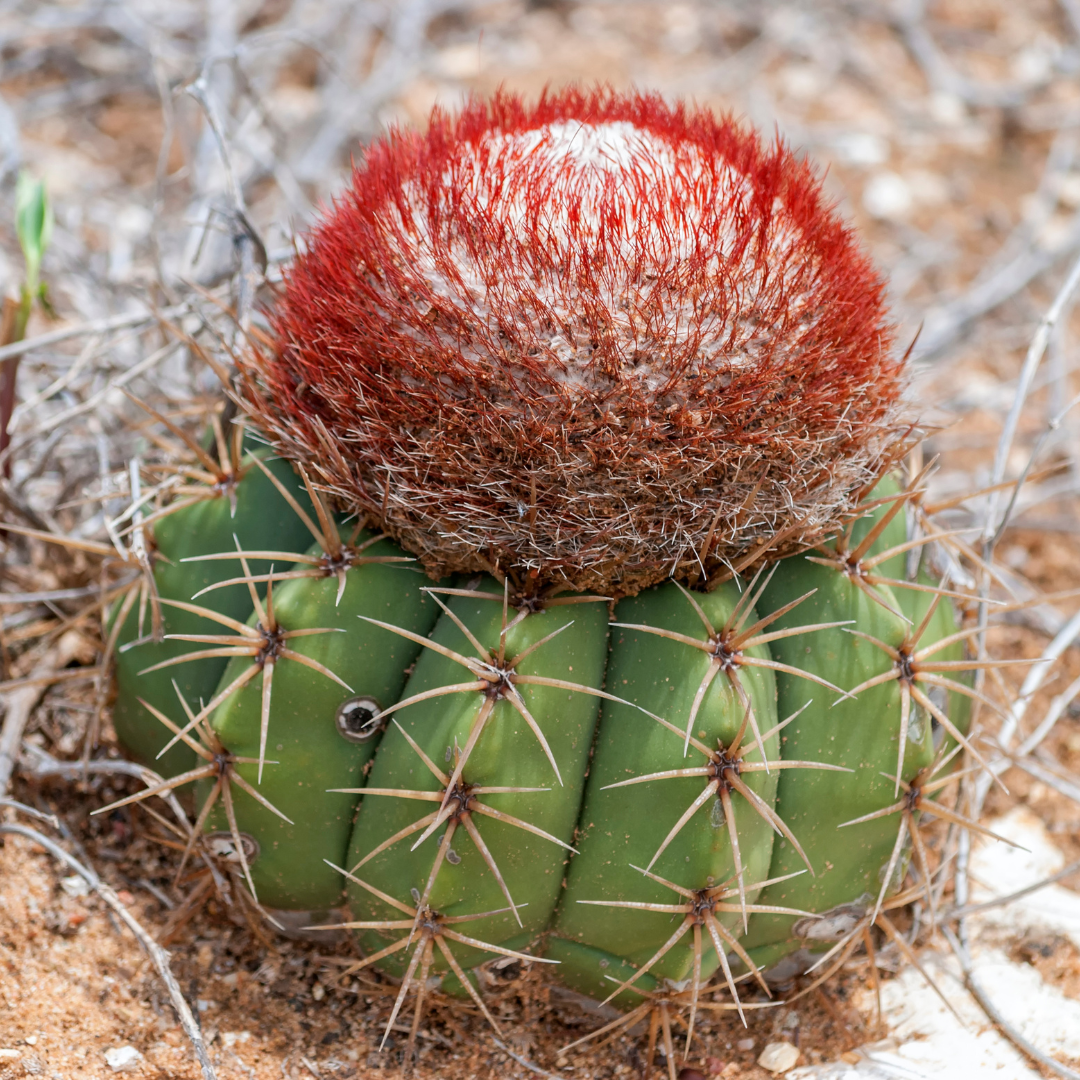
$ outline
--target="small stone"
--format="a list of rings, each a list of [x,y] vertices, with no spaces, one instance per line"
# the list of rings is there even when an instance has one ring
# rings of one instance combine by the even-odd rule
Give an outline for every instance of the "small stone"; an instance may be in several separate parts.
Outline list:
[[[21,1056],[21,1052],[19,1050],[12,1048],[0,1048],[0,1062],[11,1061],[17,1060]]]
[[[106,1063],[113,1072],[123,1072],[135,1070],[141,1061],[143,1056],[136,1048],[130,1045],[126,1045],[116,1048],[110,1048],[105,1051],[105,1057]]]
[[[75,897],[85,897],[90,895],[90,887],[88,882],[80,875],[70,875],[60,879],[60,884],[63,890],[68,896]]]
[[[748,1051],[753,1049],[755,1042],[753,1038],[745,1038],[736,1042],[736,1048],[741,1051]]]
[[[317,1002],[322,1000],[325,996],[325,988],[320,983],[316,983],[312,988],[312,997]]]
[[[794,1067],[798,1062],[800,1055],[800,1050],[789,1042],[775,1042],[767,1044],[756,1062],[763,1068],[772,1073],[779,1075],[785,1073]]]
[[[22,1066],[24,1074],[28,1076],[41,1076],[44,1072],[44,1066],[40,1059],[33,1055],[28,1055],[22,1059]]]
[[[895,172],[886,170],[875,174],[864,187],[862,198],[864,208],[875,218],[887,220],[897,220],[903,218],[911,211],[915,200],[910,186],[906,180]]]

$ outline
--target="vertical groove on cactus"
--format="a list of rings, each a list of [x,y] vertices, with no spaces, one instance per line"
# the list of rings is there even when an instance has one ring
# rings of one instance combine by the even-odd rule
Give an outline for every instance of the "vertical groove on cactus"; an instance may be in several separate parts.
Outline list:
[[[251,593],[241,580],[219,590],[201,605],[190,604],[195,594],[229,575],[225,565],[214,562],[188,563],[190,556],[228,552],[236,542],[251,548],[264,535],[273,535],[280,550],[304,550],[307,532],[279,490],[283,487],[296,495],[298,487],[286,462],[273,460],[261,471],[268,450],[243,450],[244,426],[238,425],[227,440],[215,415],[212,422],[222,464],[218,464],[192,439],[187,442],[199,448],[201,469],[182,465],[171,476],[182,481],[170,487],[171,500],[135,520],[130,527],[132,534],[144,536],[154,584],[155,606],[162,609],[159,632],[145,635],[141,611],[123,602],[113,620],[117,675],[121,690],[113,712],[113,723],[121,740],[135,756],[167,775],[190,769],[194,762],[189,750],[176,740],[163,747],[161,725],[138,702],[141,697],[163,712],[175,706],[170,677],[174,674],[186,700],[198,706],[213,697],[228,657],[194,649],[190,635],[207,635],[221,625],[215,615],[243,622],[252,611]],[[175,672],[164,674],[172,660],[180,664]],[[257,576],[265,564],[260,562],[251,565]]]
[[[425,906],[443,862],[453,853],[451,845],[458,825],[464,827],[498,884],[520,926],[520,914],[494,856],[484,841],[473,815],[478,814],[516,827],[573,852],[575,848],[533,824],[479,801],[482,796],[536,793],[550,791],[550,787],[522,787],[474,785],[459,781],[452,785],[451,777],[437,766],[395,720],[395,725],[426,768],[442,786],[434,791],[411,789],[379,788],[371,786],[355,789],[333,789],[339,792],[369,796],[385,796],[439,803],[439,808],[401,829],[368,852],[350,871],[353,875],[368,861],[403,839],[424,830],[412,846],[413,851],[441,826],[446,825],[419,904]],[[455,773],[459,773],[461,749],[454,747]]]
[[[296,821],[284,825],[267,817],[265,808],[240,795],[235,810],[246,830],[259,838],[261,853],[253,872],[260,894],[271,907],[322,909],[340,903],[342,880],[325,863],[344,861],[357,800],[325,800],[324,791],[360,782],[377,746],[381,710],[400,695],[407,669],[420,649],[412,642],[363,621],[364,616],[392,614],[414,632],[427,632],[435,622],[436,606],[420,586],[425,578],[407,565],[413,561],[385,538],[335,521],[322,498],[301,471],[316,521],[282,486],[278,489],[316,541],[301,557],[281,553],[299,569],[271,570],[263,576],[278,624],[310,628],[294,642],[281,630],[282,641],[290,640],[289,663],[278,665],[271,686],[232,689],[213,709],[209,723],[233,753],[266,755],[267,739],[272,735],[276,761],[265,773],[261,765],[251,779]],[[250,557],[278,558],[278,552],[258,551],[230,553],[244,567]],[[234,658],[221,679],[226,690],[242,661]],[[349,709],[356,710],[356,732],[348,728]],[[346,686],[334,672],[348,671],[352,683]],[[254,588],[253,574],[237,579]],[[325,633],[309,632],[320,624]]]
[[[961,748],[959,744],[946,754],[943,746],[931,764],[920,770],[910,782],[897,778],[897,788],[903,790],[903,796],[894,804],[843,823],[837,827],[841,828],[901,813],[901,821],[870,922],[876,919],[881,910],[907,837],[911,840],[916,861],[923,878],[923,894],[927,901],[931,919],[936,920],[936,907],[931,887],[932,875],[926,848],[921,836],[916,814],[925,811],[961,827],[1017,847],[1016,843],[988,829],[967,817],[929,798],[946,786],[959,780],[962,776],[981,771],[983,767],[977,766],[948,773],[937,779],[933,778],[948,766]]]
[[[794,915],[806,915],[810,913],[772,905],[745,904],[740,886],[733,888],[728,883],[718,886],[690,889],[685,888],[648,871],[638,871],[684,898],[685,903],[663,904],[639,901],[593,900],[576,900],[579,904],[684,915],[682,923],[645,963],[639,966],[634,974],[609,994],[602,1004],[606,1004],[652,968],[691,931],[693,936],[690,983],[693,996],[691,1008],[691,1032],[693,1013],[702,984],[702,928],[706,931],[713,946],[727,986],[741,1017],[745,1021],[727,954],[729,948],[745,963],[763,991],[771,997],[771,992],[761,973],[738,940],[717,917],[716,913],[737,913],[745,917],[747,912],[755,912]],[[766,880],[749,886],[751,890],[759,891],[803,872],[799,871],[783,878]],[[739,904],[729,904],[724,901],[734,896],[739,896]]]
[[[184,634],[166,635],[166,639],[217,646],[162,661],[145,669],[138,674],[146,674],[205,658],[222,658],[230,661],[222,680],[226,683],[189,721],[185,733],[220,705],[239,693],[260,674],[261,678],[259,693],[260,715],[258,756],[258,778],[261,783],[268,735],[274,673],[278,663],[286,660],[300,664],[337,683],[351,694],[352,688],[322,663],[296,650],[290,643],[296,639],[337,632],[337,627],[300,627],[289,629],[280,624],[274,609],[272,570],[268,579],[265,603],[259,598],[246,556],[239,555],[244,574],[243,581],[249,588],[254,610],[247,624],[200,606],[177,601],[164,601],[172,607],[199,615],[235,632],[234,634]],[[178,732],[165,749],[169,749],[181,736]]]
[[[348,865],[364,868],[364,879],[391,893],[416,888],[419,905],[454,914],[509,901],[511,918],[484,934],[490,941],[526,943],[546,927],[558,896],[566,855],[571,843],[596,714],[606,648],[606,605],[593,602],[572,608],[576,618],[568,620],[561,605],[511,618],[506,590],[492,590],[490,580],[475,590],[454,590],[397,706],[397,722],[387,730],[367,782],[377,794],[373,801],[363,796]],[[386,798],[404,790],[432,803],[433,813],[421,831],[403,798]],[[457,673],[463,666],[478,679],[459,684]],[[399,841],[414,831],[421,834],[408,849]],[[366,900],[354,890],[350,893],[353,906]],[[475,811],[485,818],[482,829],[471,818]],[[483,803],[470,801],[483,792]]]

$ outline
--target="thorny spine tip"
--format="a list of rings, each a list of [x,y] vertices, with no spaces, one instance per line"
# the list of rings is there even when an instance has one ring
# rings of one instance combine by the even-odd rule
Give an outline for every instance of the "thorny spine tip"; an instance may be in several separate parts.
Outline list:
[[[732,793],[737,792],[776,833],[790,841],[809,871],[813,875],[813,866],[795,835],[775,810],[742,780],[742,774],[767,771],[769,766],[780,769],[801,768],[848,772],[853,770],[826,763],[793,760],[746,762],[747,748],[744,742],[750,710],[747,706],[738,733],[727,746],[717,739],[717,749],[711,750],[696,737],[691,736],[689,745],[705,756],[707,763],[702,766],[664,771],[632,778],[608,785],[605,790],[658,780],[688,777],[703,777],[706,785],[670,830],[645,869],[650,870],[670,844],[696,813],[712,799],[720,800],[730,839],[745,933],[748,926],[748,909],[745,899],[744,875]],[[812,702],[807,702],[800,709],[765,733],[762,740],[771,739],[798,717]],[[656,721],[677,735],[682,734],[677,727],[665,719],[656,717]]]
[[[424,903],[418,891],[412,890],[413,907],[405,904],[341,867],[335,866],[327,860],[328,865],[390,907],[406,915],[405,919],[362,920],[306,928],[312,930],[406,930],[406,934],[392,944],[365,957],[341,973],[345,977],[397,952],[408,949],[415,938],[416,942],[380,1044],[382,1050],[409,991],[415,989],[416,1003],[406,1053],[407,1068],[410,1062],[427,992],[427,983],[436,946],[449,967],[493,1029],[501,1035],[501,1029],[450,949],[449,942],[454,942],[528,963],[559,963],[553,960],[537,957],[480,940],[451,929],[454,925],[478,920],[502,913],[510,909],[500,909],[472,914],[448,916],[433,910]]]
[[[760,632],[811,596],[814,589],[746,627],[745,622],[775,572],[775,565],[760,583],[765,567],[759,569],[722,627],[716,629],[693,594],[680,584],[676,583],[703,624],[707,638],[703,640],[662,628],[639,624],[612,622],[612,626],[660,636],[705,652],[710,658],[710,664],[695,694],[684,733],[684,757],[688,753],[693,727],[706,693],[717,675],[722,672],[746,711],[755,742],[768,773],[770,767],[759,726],[749,697],[739,678],[739,669],[743,667],[767,668],[810,680],[844,696],[846,692],[821,677],[773,660],[751,655],[746,650],[772,641],[813,631],[847,625],[843,622],[814,624],[765,633]]]
[[[197,465],[183,462],[177,465],[154,466],[157,470],[171,477],[171,482],[162,485],[162,493],[168,492],[172,499],[145,516],[140,524],[142,529],[197,503],[219,498],[227,498],[232,516],[236,514],[236,489],[251,465],[244,463],[242,446],[245,430],[243,424],[236,424],[226,436],[217,411],[209,413],[218,457],[217,461],[184,430],[147,404],[127,393],[132,400],[165,426],[182,441],[184,447],[195,459]],[[155,433],[149,430],[146,435],[161,447],[171,448]],[[254,455],[248,454],[248,461],[258,461]]]
[[[222,802],[236,854],[252,897],[257,901],[257,894],[235,814],[231,786],[235,784],[264,807],[289,824],[294,823],[241,776],[236,767],[242,764],[263,764],[261,759],[234,756],[227,750],[209,724],[201,717],[193,713],[174,679],[173,688],[187,717],[188,724],[182,729],[158,709],[143,699],[139,699],[142,705],[191,749],[205,764],[174,777],[152,785],[143,791],[114,802],[93,812],[99,814],[158,795],[164,795],[187,783],[211,779],[215,781],[193,826],[176,875],[178,880],[219,798]],[[192,730],[199,736],[198,742],[189,735]]]
[[[824,984],[841,969],[861,942],[866,950],[869,979],[875,993],[878,1024],[882,1018],[881,985],[877,969],[877,955],[872,933],[873,926],[878,925],[891,941],[895,943],[901,953],[916,969],[934,992],[955,1015],[953,1006],[922,965],[911,946],[898,931],[885,912],[905,908],[924,894],[925,884],[919,884],[896,894],[882,903],[875,913],[865,912],[852,928],[845,934],[806,971],[807,976],[822,967],[823,972],[785,1002],[790,1004],[809,994]]]
[[[986,769],[1004,789],[1004,785],[989,768],[988,762],[922,687],[936,687],[972,698],[999,713],[1001,708],[983,693],[949,676],[951,672],[974,671],[1034,663],[1025,659],[1014,660],[968,659],[953,661],[933,660],[934,654],[955,644],[965,642],[983,632],[978,626],[956,632],[920,648],[919,642],[929,626],[944,594],[936,593],[920,624],[908,632],[899,646],[894,647],[858,630],[845,628],[847,632],[876,646],[894,661],[891,669],[864,681],[849,692],[854,696],[871,687],[897,681],[901,695],[901,709],[895,789],[898,793],[907,745],[913,703],[923,709],[938,722],[945,731]]]
[[[915,537],[870,556],[869,551],[895,517],[922,494],[920,484],[931,467],[932,462],[902,492],[867,502],[830,545],[824,544],[816,546],[819,556],[807,555],[809,562],[837,569],[875,603],[906,623],[910,623],[903,612],[892,606],[875,586],[882,585],[962,599],[969,598],[967,593],[905,579],[884,577],[874,572],[878,566],[899,555],[919,551],[930,543],[943,543],[957,538],[969,530],[941,531]],[[853,546],[853,528],[861,517],[883,505],[888,505],[888,509],[868,531],[858,544]]]
[[[238,554],[257,618],[255,627],[212,610],[182,601],[161,600],[166,604],[207,618],[235,631],[235,635],[177,634],[165,638],[217,646],[209,649],[197,650],[153,665],[143,670],[141,674],[204,658],[230,658],[236,656],[249,656],[253,662],[199,710],[183,731],[187,732],[198,721],[209,715],[220,704],[261,673],[262,681],[258,780],[261,784],[269,726],[273,676],[276,663],[282,660],[295,661],[331,679],[352,693],[352,688],[323,664],[294,650],[288,643],[294,639],[323,633],[342,632],[340,628],[311,628],[285,629],[278,624],[273,610],[273,580],[268,581],[265,606],[259,596],[245,556]],[[170,749],[183,735],[179,732],[160,750],[159,757]],[[241,544],[234,536],[238,553]]]
[[[420,908],[426,907],[438,874],[445,861],[451,861],[452,843],[457,827],[462,825],[492,872],[519,925],[521,920],[518,908],[493,855],[485,842],[472,815],[477,814],[494,819],[524,830],[574,853],[574,848],[534,825],[507,813],[499,811],[480,801],[484,795],[544,792],[551,788],[473,785],[460,778],[452,788],[449,778],[395,720],[394,724],[427,769],[443,787],[438,791],[369,787],[350,789],[329,789],[336,792],[369,796],[385,796],[439,803],[439,808],[400,830],[376,846],[351,868],[354,875],[363,865],[395,844],[421,830],[423,834],[411,845],[413,851],[445,824],[446,828],[439,842],[435,858],[419,903]],[[460,750],[455,748],[456,758],[461,758]]]
[[[693,962],[691,1016],[692,1026],[701,985],[702,947],[702,931],[704,927],[717,954],[726,983],[744,1025],[746,1020],[727,956],[727,947],[734,951],[767,996],[771,997],[771,992],[760,971],[736,937],[732,935],[716,917],[716,913],[739,913],[746,910],[750,912],[810,916],[809,912],[771,905],[727,904],[726,900],[739,894],[739,887],[731,888],[729,883],[697,889],[688,889],[641,868],[633,867],[646,877],[672,890],[685,900],[680,904],[661,904],[639,901],[578,900],[580,904],[683,915],[682,923],[645,964],[638,968],[634,975],[620,984],[605,1000],[605,1005],[624,990],[630,987],[689,933],[693,934]],[[797,872],[753,884],[750,889],[760,889],[800,875],[806,871]]]
[[[687,1031],[682,1054],[684,1062],[689,1060],[693,1026],[681,1018],[680,1011],[694,1004],[695,988],[686,989],[680,984],[649,991],[636,986],[626,988],[645,999],[628,1012],[586,1036],[560,1048],[562,1054],[595,1039],[601,1039],[597,1049],[611,1042],[621,1033],[630,1031],[647,1016],[650,1022],[645,1062],[647,1067],[653,1064],[658,1036],[662,1034],[663,1044],[669,1080],[678,1080],[675,1049],[672,1033],[672,1020],[678,1020]],[[697,992],[696,1009],[717,1012],[775,1008],[778,1003],[773,1001],[763,1002],[703,1001],[699,998],[706,993],[729,989],[722,983],[715,986],[703,985]],[[749,972],[736,978],[736,983],[752,977]],[[608,974],[607,981],[618,981]]]
[[[889,806],[843,823],[840,828],[874,820],[899,813],[901,817],[896,839],[883,875],[883,881],[870,922],[876,921],[890,886],[903,849],[904,840],[910,836],[923,881],[932,923],[936,921],[935,901],[930,886],[932,876],[927,850],[921,835],[916,815],[920,811],[943,819],[962,828],[1019,848],[1019,844],[986,828],[975,821],[930,799],[931,795],[966,775],[982,771],[983,766],[975,766],[949,773],[933,780],[963,748],[959,743],[946,754],[943,747],[932,763],[918,773],[909,784],[899,777],[886,776],[896,782],[897,790],[904,792],[898,801]]]
[[[523,661],[571,626],[572,622],[564,624],[510,658],[506,657],[507,637],[510,627],[519,621],[509,622],[509,585],[507,581],[502,598],[494,594],[465,592],[469,595],[501,602],[503,606],[498,648],[492,651],[485,647],[454,611],[443,602],[435,589],[426,589],[446,615],[462,633],[475,651],[475,656],[467,656],[431,639],[392,624],[362,616],[364,620],[430,649],[459,664],[475,677],[472,681],[441,686],[404,698],[379,715],[384,718],[392,713],[429,699],[459,693],[478,693],[482,699],[449,780],[441,809],[445,808],[450,793],[460,784],[462,771],[499,702],[506,702],[523,718],[542,748],[560,786],[564,782],[547,739],[538,723],[531,713],[519,688],[529,686],[545,686],[581,693],[624,704],[631,704],[604,691],[571,681],[521,673],[516,670]]]
[[[376,564],[410,563],[416,561],[408,556],[374,556],[364,554],[368,549],[385,538],[385,534],[377,534],[357,545],[357,539],[363,527],[363,520],[358,520],[348,541],[343,542],[326,501],[312,483],[306,470],[301,466],[297,467],[318,519],[317,525],[300,505],[292,493],[259,458],[252,458],[254,462],[274,486],[322,549],[322,556],[271,550],[256,550],[218,553],[187,558],[183,562],[223,561],[242,558],[270,560],[279,559],[288,564],[301,564],[307,568],[275,573],[272,568],[268,573],[250,576],[251,581],[268,583],[295,579],[336,577],[338,582],[336,601],[339,605],[347,582],[348,571],[353,567],[369,563]],[[246,576],[231,578],[212,584],[196,593],[192,599],[197,599],[206,593],[249,581]]]

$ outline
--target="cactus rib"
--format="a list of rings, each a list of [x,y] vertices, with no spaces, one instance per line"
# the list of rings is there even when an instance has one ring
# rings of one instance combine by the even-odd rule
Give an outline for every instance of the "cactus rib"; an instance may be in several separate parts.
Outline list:
[[[423,902],[417,890],[413,890],[414,907],[406,904],[342,868],[334,867],[350,881],[366,890],[383,903],[409,917],[404,919],[355,920],[330,926],[310,927],[314,930],[345,929],[408,930],[406,935],[346,969],[342,975],[351,974],[408,947],[416,936],[419,940],[406,969],[380,1045],[383,1049],[410,988],[415,988],[416,1000],[405,1060],[410,1061],[427,991],[427,982],[433,959],[433,948],[437,946],[449,967],[496,1033],[502,1034],[498,1024],[449,947],[448,941],[530,963],[559,963],[477,939],[450,928],[456,924],[471,922],[505,912],[507,908],[472,914],[446,915],[432,909]]]
[[[172,493],[172,501],[148,516],[142,513],[144,498],[137,490],[137,474],[132,475],[133,501],[128,511],[132,547],[146,547],[158,598],[153,605],[162,611],[162,624],[144,638],[142,603],[137,615],[128,604],[119,633],[116,666],[121,688],[113,718],[118,735],[136,755],[167,775],[190,768],[194,760],[189,749],[174,740],[164,758],[162,744],[165,729],[135,700],[141,696],[166,713],[172,710],[173,694],[168,678],[145,670],[166,659],[190,658],[195,649],[176,635],[166,642],[165,635],[215,632],[217,626],[203,614],[206,608],[241,621],[253,611],[249,590],[239,585],[218,593],[198,611],[177,606],[189,602],[194,592],[224,575],[214,564],[184,565],[185,557],[229,548],[235,536],[250,547],[253,539],[271,533],[282,550],[303,542],[303,529],[288,504],[255,464],[267,452],[261,449],[242,458],[243,427],[239,424],[227,441],[215,416],[211,418],[222,464],[195,485],[190,499],[183,497],[168,480],[159,485],[153,498],[156,504]],[[178,681],[188,701],[199,704],[212,697],[229,658],[203,654],[179,669]],[[284,462],[274,461],[268,466],[287,485],[293,473]],[[119,621],[115,614],[111,620],[113,628]]]
[[[708,763],[703,766],[662,771],[603,786],[602,791],[662,779],[698,776],[708,778],[704,790],[694,800],[662,842],[645,869],[649,870],[695,813],[712,797],[720,798],[730,834],[737,879],[742,882],[742,867],[734,814],[731,802],[731,792],[735,791],[750,803],[752,808],[773,827],[774,831],[791,842],[812,874],[814,869],[796,837],[774,810],[740,779],[740,773],[768,771],[772,769],[808,768],[851,773],[849,768],[829,763],[791,760],[748,762],[744,760],[748,747],[744,744],[747,722],[750,712],[749,706],[736,736],[726,746],[718,737],[716,750],[711,750],[698,739],[690,737],[689,744],[706,757]],[[767,731],[761,736],[766,740],[779,733],[805,710],[808,703]],[[674,725],[660,717],[654,717],[662,725],[677,734],[682,734]],[[740,896],[746,895],[740,886]]]
[[[963,776],[982,771],[978,766],[956,771],[934,780],[934,776],[946,766],[961,748],[958,744],[947,754],[938,753],[936,760],[922,770],[909,782],[896,777],[898,789],[902,789],[903,795],[896,803],[841,824],[839,828],[901,813],[901,820],[897,835],[874,911],[874,920],[879,913],[901,853],[905,836],[911,836],[913,848],[926,884],[926,895],[931,918],[935,918],[935,902],[929,886],[932,877],[926,850],[914,815],[920,811],[928,812],[963,828],[1021,849],[1019,844],[986,828],[970,818],[933,801],[929,797]]]
[[[520,926],[520,915],[503,875],[471,816],[476,813],[517,827],[558,845],[573,853],[573,847],[542,829],[513,815],[498,810],[479,801],[481,796],[495,794],[517,794],[550,791],[550,788],[538,787],[474,785],[459,781],[454,789],[450,787],[450,777],[436,765],[395,719],[395,725],[428,770],[444,786],[439,791],[370,787],[351,789],[329,789],[333,791],[370,796],[386,796],[440,803],[440,807],[400,830],[376,846],[354,865],[351,872],[355,873],[361,866],[399,841],[423,829],[423,834],[411,845],[414,850],[445,823],[447,828],[440,842],[419,906],[426,906],[437,876],[451,847],[454,834],[459,825],[464,827],[495,878]],[[460,750],[456,750],[456,758],[461,758]]]
[[[749,698],[735,674],[739,666],[766,667],[805,677],[834,691],[844,692],[819,676],[780,664],[767,657],[754,656],[748,650],[780,637],[829,627],[835,624],[801,627],[764,634],[758,633],[811,595],[812,591],[745,628],[743,624],[772,577],[771,571],[759,587],[758,582],[764,571],[763,566],[756,574],[720,629],[716,629],[694,596],[678,582],[675,583],[703,623],[707,636],[705,641],[664,628],[640,624],[614,622],[612,626],[640,631],[683,643],[699,649],[710,656],[710,663],[698,686],[687,721],[684,740],[684,757],[688,752],[692,730],[704,697],[717,674],[723,671],[747,713],[754,740],[768,773],[770,765],[764,751],[763,737]]]
[[[384,534],[375,534],[358,544],[364,525],[363,520],[357,521],[348,542],[342,540],[329,508],[301,465],[296,466],[318,519],[317,526],[286,486],[258,459],[254,458],[255,463],[277,489],[310,533],[322,554],[259,550],[215,553],[187,558],[181,562],[204,562],[237,559],[281,559],[289,563],[305,565],[306,569],[244,576],[213,583],[193,595],[193,600],[209,592],[235,584],[292,580],[305,577],[337,577],[336,607],[340,603],[347,581],[347,572],[353,566],[367,564],[387,564],[416,561],[407,555],[363,555],[366,550],[386,538]]]
[[[167,601],[170,606],[195,613],[236,631],[236,635],[167,634],[164,639],[218,645],[215,649],[200,650],[169,659],[144,669],[141,675],[201,658],[251,657],[252,662],[195,715],[198,720],[207,716],[221,703],[261,673],[262,705],[260,727],[258,779],[261,783],[267,742],[275,665],[280,660],[295,661],[335,681],[351,693],[353,689],[325,665],[288,647],[286,642],[296,638],[343,631],[337,627],[283,629],[276,620],[273,604],[273,582],[269,581],[264,605],[257,592],[246,558],[239,556],[246,575],[242,580],[249,588],[258,622],[254,626],[199,606],[178,601]],[[181,736],[178,732],[160,753],[165,753]],[[185,732],[195,723],[191,720]]]
[[[93,812],[99,814],[130,804],[143,801],[155,795],[164,794],[183,784],[213,779],[214,783],[203,801],[187,842],[177,873],[178,880],[201,835],[204,827],[219,798],[223,805],[229,829],[251,896],[259,902],[235,813],[231,785],[235,784],[267,809],[291,824],[289,819],[245,780],[236,769],[238,765],[255,763],[256,759],[233,756],[207,722],[195,716],[174,679],[173,686],[177,696],[188,717],[188,725],[182,730],[163,713],[145,700],[139,699],[141,704],[190,748],[206,764],[148,787],[142,791],[114,802]],[[198,742],[187,733],[192,730],[200,737]]]
[[[601,1004],[606,1004],[623,991],[629,988],[689,933],[693,932],[693,950],[691,1023],[701,985],[702,957],[703,953],[701,931],[704,926],[716,951],[728,987],[744,1025],[746,1021],[727,956],[728,947],[738,955],[765,993],[771,997],[771,992],[760,971],[735,937],[716,917],[716,912],[744,914],[748,911],[781,914],[810,915],[803,911],[771,905],[746,905],[741,894],[741,885],[732,888],[729,881],[719,885],[695,889],[686,888],[639,867],[631,867],[646,877],[672,890],[686,901],[681,904],[661,904],[645,901],[577,900],[578,904],[684,915],[682,923],[656,951],[632,976],[616,987]],[[804,872],[799,871],[781,878],[758,882],[749,887],[753,890],[761,890],[780,880],[786,880]],[[740,903],[735,905],[724,902],[732,896],[740,896]]]
[[[453,610],[440,600],[437,592],[451,591],[426,589],[443,611],[466,638],[477,654],[473,658],[429,638],[424,638],[400,627],[363,616],[365,620],[416,642],[459,664],[475,676],[474,681],[439,686],[405,698],[382,712],[383,716],[432,698],[473,691],[481,693],[484,699],[472,722],[466,740],[447,785],[443,808],[461,781],[461,774],[497,703],[504,700],[524,719],[540,745],[559,783],[563,787],[562,775],[547,738],[522,697],[519,686],[543,686],[579,692],[606,699],[619,700],[599,689],[564,680],[535,675],[522,675],[515,670],[524,659],[571,627],[573,621],[563,624],[510,658],[506,657],[507,633],[521,620],[507,621],[509,583],[503,595],[454,590],[454,594],[485,599],[499,600],[504,604],[498,647],[494,652],[486,648]]]
[[[1033,663],[1030,659],[1010,660],[993,660],[965,659],[953,661],[930,661],[932,655],[979,632],[978,628],[958,632],[919,647],[943,596],[938,593],[928,607],[920,624],[907,634],[898,645],[893,646],[859,630],[847,630],[854,636],[869,642],[885,653],[893,662],[892,668],[865,680],[850,691],[853,696],[870,687],[895,681],[899,684],[901,696],[901,716],[896,781],[898,792],[907,742],[910,714],[913,701],[933,716],[956,742],[963,746],[984,768],[989,768],[985,759],[942,709],[920,688],[919,683],[938,687],[974,698],[996,708],[982,693],[954,679],[946,677],[943,673],[975,670]]]

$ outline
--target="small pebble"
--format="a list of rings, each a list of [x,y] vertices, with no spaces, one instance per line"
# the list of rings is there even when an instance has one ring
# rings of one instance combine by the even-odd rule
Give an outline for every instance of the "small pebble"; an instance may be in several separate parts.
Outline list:
[[[741,1051],[748,1051],[753,1049],[755,1042],[753,1038],[745,1038],[736,1042],[736,1048]]]
[[[134,1046],[126,1045],[121,1047],[107,1049],[104,1054],[106,1063],[113,1072],[120,1072],[131,1071],[137,1068],[143,1056]]]
[[[60,879],[60,883],[63,890],[66,894],[72,897],[85,897],[90,895],[90,887],[86,879],[79,875],[70,875]]]
[[[800,1050],[789,1042],[775,1042],[767,1044],[757,1059],[757,1063],[766,1070],[777,1075],[785,1073],[794,1067],[798,1062],[800,1055]]]

